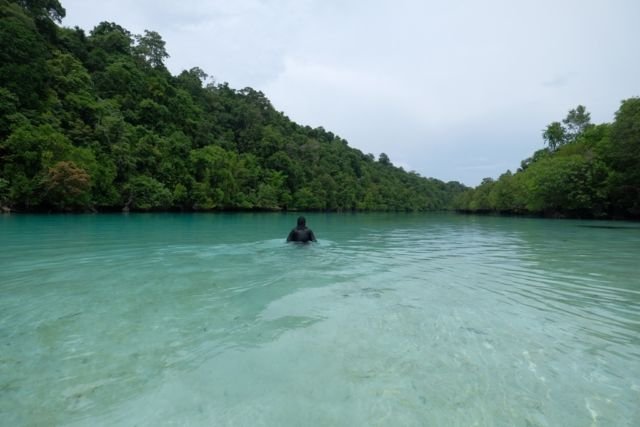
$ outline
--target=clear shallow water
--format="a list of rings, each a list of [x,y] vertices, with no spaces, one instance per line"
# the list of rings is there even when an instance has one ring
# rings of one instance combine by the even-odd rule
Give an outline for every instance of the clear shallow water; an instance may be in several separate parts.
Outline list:
[[[0,215],[0,426],[38,425],[349,426],[359,425],[536,426],[640,426],[640,223],[626,223],[473,217],[451,215],[311,214],[306,217],[321,242],[306,247],[282,243],[297,217],[292,214],[162,215],[38,216]]]

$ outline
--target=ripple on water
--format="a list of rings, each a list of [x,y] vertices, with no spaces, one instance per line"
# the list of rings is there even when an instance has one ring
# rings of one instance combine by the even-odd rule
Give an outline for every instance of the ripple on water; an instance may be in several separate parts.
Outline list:
[[[640,251],[640,234],[625,231],[575,226],[574,222],[435,216],[308,216],[321,242],[313,245],[285,245],[280,237],[293,221],[287,216],[132,216],[126,217],[22,217],[18,222],[3,221],[0,281],[0,414],[7,425],[472,425],[636,425],[640,395],[640,283],[634,254]]]

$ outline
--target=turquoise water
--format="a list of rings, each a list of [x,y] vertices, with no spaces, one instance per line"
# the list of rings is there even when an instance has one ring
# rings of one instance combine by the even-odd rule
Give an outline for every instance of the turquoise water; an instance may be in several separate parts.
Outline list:
[[[309,214],[306,219],[320,241],[314,245],[289,245],[282,243],[297,217],[292,214],[83,215],[79,216],[0,216],[0,424],[8,426],[52,425],[329,426],[640,426],[640,223],[478,217],[449,215]]]

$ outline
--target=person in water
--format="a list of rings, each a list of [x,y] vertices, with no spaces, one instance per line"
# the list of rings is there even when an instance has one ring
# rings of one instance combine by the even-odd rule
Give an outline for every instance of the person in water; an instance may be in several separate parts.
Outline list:
[[[301,215],[297,220],[297,226],[293,229],[292,229],[287,238],[287,242],[302,242],[300,243],[316,242],[315,236],[312,230],[306,227],[306,219]]]

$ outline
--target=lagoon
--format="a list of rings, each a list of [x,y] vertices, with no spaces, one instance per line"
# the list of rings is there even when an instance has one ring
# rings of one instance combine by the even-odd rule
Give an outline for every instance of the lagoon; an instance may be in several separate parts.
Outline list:
[[[298,216],[294,213],[227,214],[0,215],[0,424],[10,426],[52,425],[327,426],[634,426],[640,423],[640,229],[639,223],[469,216],[449,214],[307,214],[307,222],[320,241],[311,245],[288,245],[283,242]]]

